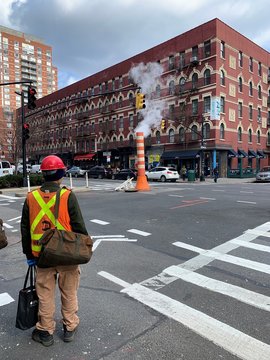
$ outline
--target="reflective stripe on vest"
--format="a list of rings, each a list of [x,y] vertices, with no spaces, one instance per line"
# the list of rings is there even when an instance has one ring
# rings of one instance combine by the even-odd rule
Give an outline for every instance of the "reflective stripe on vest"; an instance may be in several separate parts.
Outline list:
[[[35,233],[35,231],[37,227],[45,215],[49,218],[49,219],[55,228],[56,227],[60,230],[64,230],[65,228],[58,220],[56,225],[56,222],[55,217],[51,209],[55,204],[56,200],[56,194],[46,203],[42,197],[39,191],[40,190],[36,190],[32,192],[33,197],[36,201],[38,204],[40,208],[40,210],[35,218],[32,222],[30,228],[31,239],[31,243],[32,251],[35,256],[38,256],[41,250],[41,246],[38,243],[39,239],[42,237],[43,233]],[[66,193],[67,189],[61,189],[60,196],[61,199],[62,195]]]

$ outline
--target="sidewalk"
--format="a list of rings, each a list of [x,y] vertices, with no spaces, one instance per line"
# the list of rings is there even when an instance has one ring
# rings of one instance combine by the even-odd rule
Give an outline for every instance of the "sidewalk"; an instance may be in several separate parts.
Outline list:
[[[27,187],[23,188],[10,188],[0,189],[0,194],[8,196],[19,197],[24,197],[27,195],[28,189]],[[253,178],[246,178],[242,179],[234,178],[218,178],[217,183],[218,184],[235,184],[248,183],[252,183],[256,180]],[[197,180],[193,182],[191,182],[187,180],[183,181],[184,180],[180,179],[174,184],[184,185],[182,184],[197,185],[206,185],[215,184],[213,178],[206,177],[204,181]],[[87,189],[86,186],[82,186],[78,187],[73,187],[72,189],[75,193],[78,192],[87,192],[92,191],[90,185]],[[31,191],[35,189],[40,187],[31,187]]]

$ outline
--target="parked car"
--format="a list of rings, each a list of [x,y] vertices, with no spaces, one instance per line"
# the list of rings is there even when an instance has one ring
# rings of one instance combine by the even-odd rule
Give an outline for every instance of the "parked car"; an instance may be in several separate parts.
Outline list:
[[[97,166],[99,165],[92,167],[88,172],[88,176],[93,178],[97,178],[101,179],[106,178],[112,178],[112,176],[113,170],[111,168],[107,168],[103,166]]]
[[[17,173],[19,174],[23,174],[23,165],[21,164],[19,165],[18,165],[17,169]],[[30,174],[32,167],[30,164],[26,164],[26,173],[29,174]]]
[[[70,176],[70,173],[73,178],[73,176],[75,177],[84,176],[86,172],[86,170],[84,170],[77,166],[72,166],[71,168],[66,171],[66,176]]]
[[[134,170],[130,169],[123,169],[118,172],[112,175],[112,179],[123,180],[125,180],[133,178],[135,181],[137,178],[137,174]]]
[[[32,165],[32,167],[30,171],[31,174],[39,174],[41,173],[40,166],[39,164],[34,164],[36,165]]]
[[[0,176],[11,175],[12,175],[14,170],[12,166],[9,161],[5,160],[0,160]]]
[[[270,166],[266,166],[261,169],[260,170],[256,175],[256,181],[259,182],[265,182],[270,181]]]
[[[145,174],[147,178],[147,180],[159,181],[164,182],[168,181],[175,182],[179,179],[179,174],[174,167],[156,167],[156,168],[149,170],[151,171],[146,171]]]

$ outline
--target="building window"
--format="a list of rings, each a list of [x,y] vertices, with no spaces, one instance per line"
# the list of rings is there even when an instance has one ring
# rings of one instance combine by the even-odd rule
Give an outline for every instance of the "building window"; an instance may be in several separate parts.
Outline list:
[[[211,100],[210,96],[206,96],[208,97],[204,97],[204,113],[209,113],[211,108]]]
[[[260,130],[258,130],[257,133],[257,143],[260,143]]]
[[[161,89],[160,85],[157,85],[156,88],[156,97],[159,98],[160,98],[161,94]]]
[[[205,87],[206,85],[210,85],[211,81],[211,74],[209,69],[206,69],[204,73],[204,83]]]
[[[198,46],[197,45],[193,47],[192,48],[192,57],[197,57],[198,59]]]
[[[239,67],[241,67],[242,69],[243,65],[243,55],[242,51],[239,51],[238,56],[238,63]]]
[[[169,118],[170,120],[174,120],[175,116],[175,107],[172,103],[172,105],[169,105]]]
[[[119,119],[119,128],[123,129],[124,127],[124,120],[123,116],[120,116]]]
[[[179,68],[182,69],[185,65],[185,52],[180,52],[179,57]]]
[[[169,57],[169,70],[173,70],[175,67],[175,58],[173,55]]]
[[[249,96],[253,96],[253,85],[251,80],[249,83]]]
[[[220,98],[220,112],[225,113],[225,99],[222,95]]]
[[[225,130],[224,125],[225,124],[221,123],[220,128],[220,139],[225,139]]]
[[[119,76],[119,88],[121,89],[123,86],[123,80],[122,76]]]
[[[220,57],[224,59],[225,59],[225,42],[221,41],[220,46]]]
[[[179,131],[179,142],[182,142],[180,143],[184,142],[185,138],[185,131],[183,127],[181,127]]]
[[[258,75],[261,76],[262,74],[262,66],[261,62],[258,62]]]
[[[196,125],[193,125],[191,128],[191,139],[194,140],[194,141],[198,139],[198,130]]]
[[[173,129],[170,129],[169,132],[169,143],[174,143],[175,140],[174,139],[175,135],[174,137],[175,134]]]
[[[161,140],[160,131],[157,131],[156,134],[156,143],[159,144],[161,143]]]
[[[130,135],[129,138],[129,145],[133,146],[134,144],[134,139],[133,135]]]
[[[239,92],[241,92],[242,94],[243,90],[243,81],[241,77],[239,77],[238,84],[238,88]]]
[[[205,123],[203,126],[203,139],[209,139],[210,137],[210,125],[209,123]]]
[[[208,40],[204,42],[204,57],[208,57],[211,56],[211,42],[212,41]]]
[[[258,98],[261,99],[262,99],[262,92],[260,84],[258,87]]]
[[[132,128],[134,127],[134,118],[133,114],[130,114],[129,117],[129,127]]]
[[[243,117],[243,106],[242,102],[239,102],[238,105],[238,117],[241,118]]]
[[[252,131],[250,128],[248,131],[248,142],[251,143],[252,143]]]
[[[122,96],[119,97],[119,103],[118,101],[119,105],[119,108],[123,107],[122,106],[123,100]]]
[[[238,129],[238,141],[241,142],[242,140],[242,129],[240,126]]]
[[[192,89],[197,89],[198,85],[198,74],[196,73],[195,72],[192,76]]]
[[[198,99],[194,99],[196,100],[192,100],[192,115],[197,115],[198,113]]]
[[[258,123],[261,123],[262,119],[261,114],[261,108],[258,108],[258,118],[257,119]]]
[[[249,105],[249,119],[252,120],[253,118],[253,110],[252,105]]]
[[[253,72],[253,59],[251,56],[249,59],[249,71],[252,72]]]
[[[169,84],[169,95],[175,95],[175,84],[174,80],[171,80]]]
[[[180,94],[184,92],[185,88],[184,90],[185,84],[185,78],[183,77],[181,77],[179,83],[179,92]]]
[[[221,70],[220,73],[220,84],[224,86],[225,84],[225,74],[223,70]]]

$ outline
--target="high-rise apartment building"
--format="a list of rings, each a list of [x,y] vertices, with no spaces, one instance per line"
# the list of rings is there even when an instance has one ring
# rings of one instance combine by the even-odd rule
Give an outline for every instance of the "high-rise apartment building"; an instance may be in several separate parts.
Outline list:
[[[27,88],[31,81],[31,85],[37,90],[37,98],[41,98],[46,95],[50,94],[58,89],[57,69],[52,62],[52,47],[45,44],[43,40],[31,35],[26,34],[0,25],[0,118],[0,157],[14,161],[15,158],[16,144],[15,138],[16,134],[16,129],[14,111],[21,106],[21,98],[20,94],[24,92],[25,102],[27,102]],[[9,84],[7,83],[26,82],[23,84]]]

